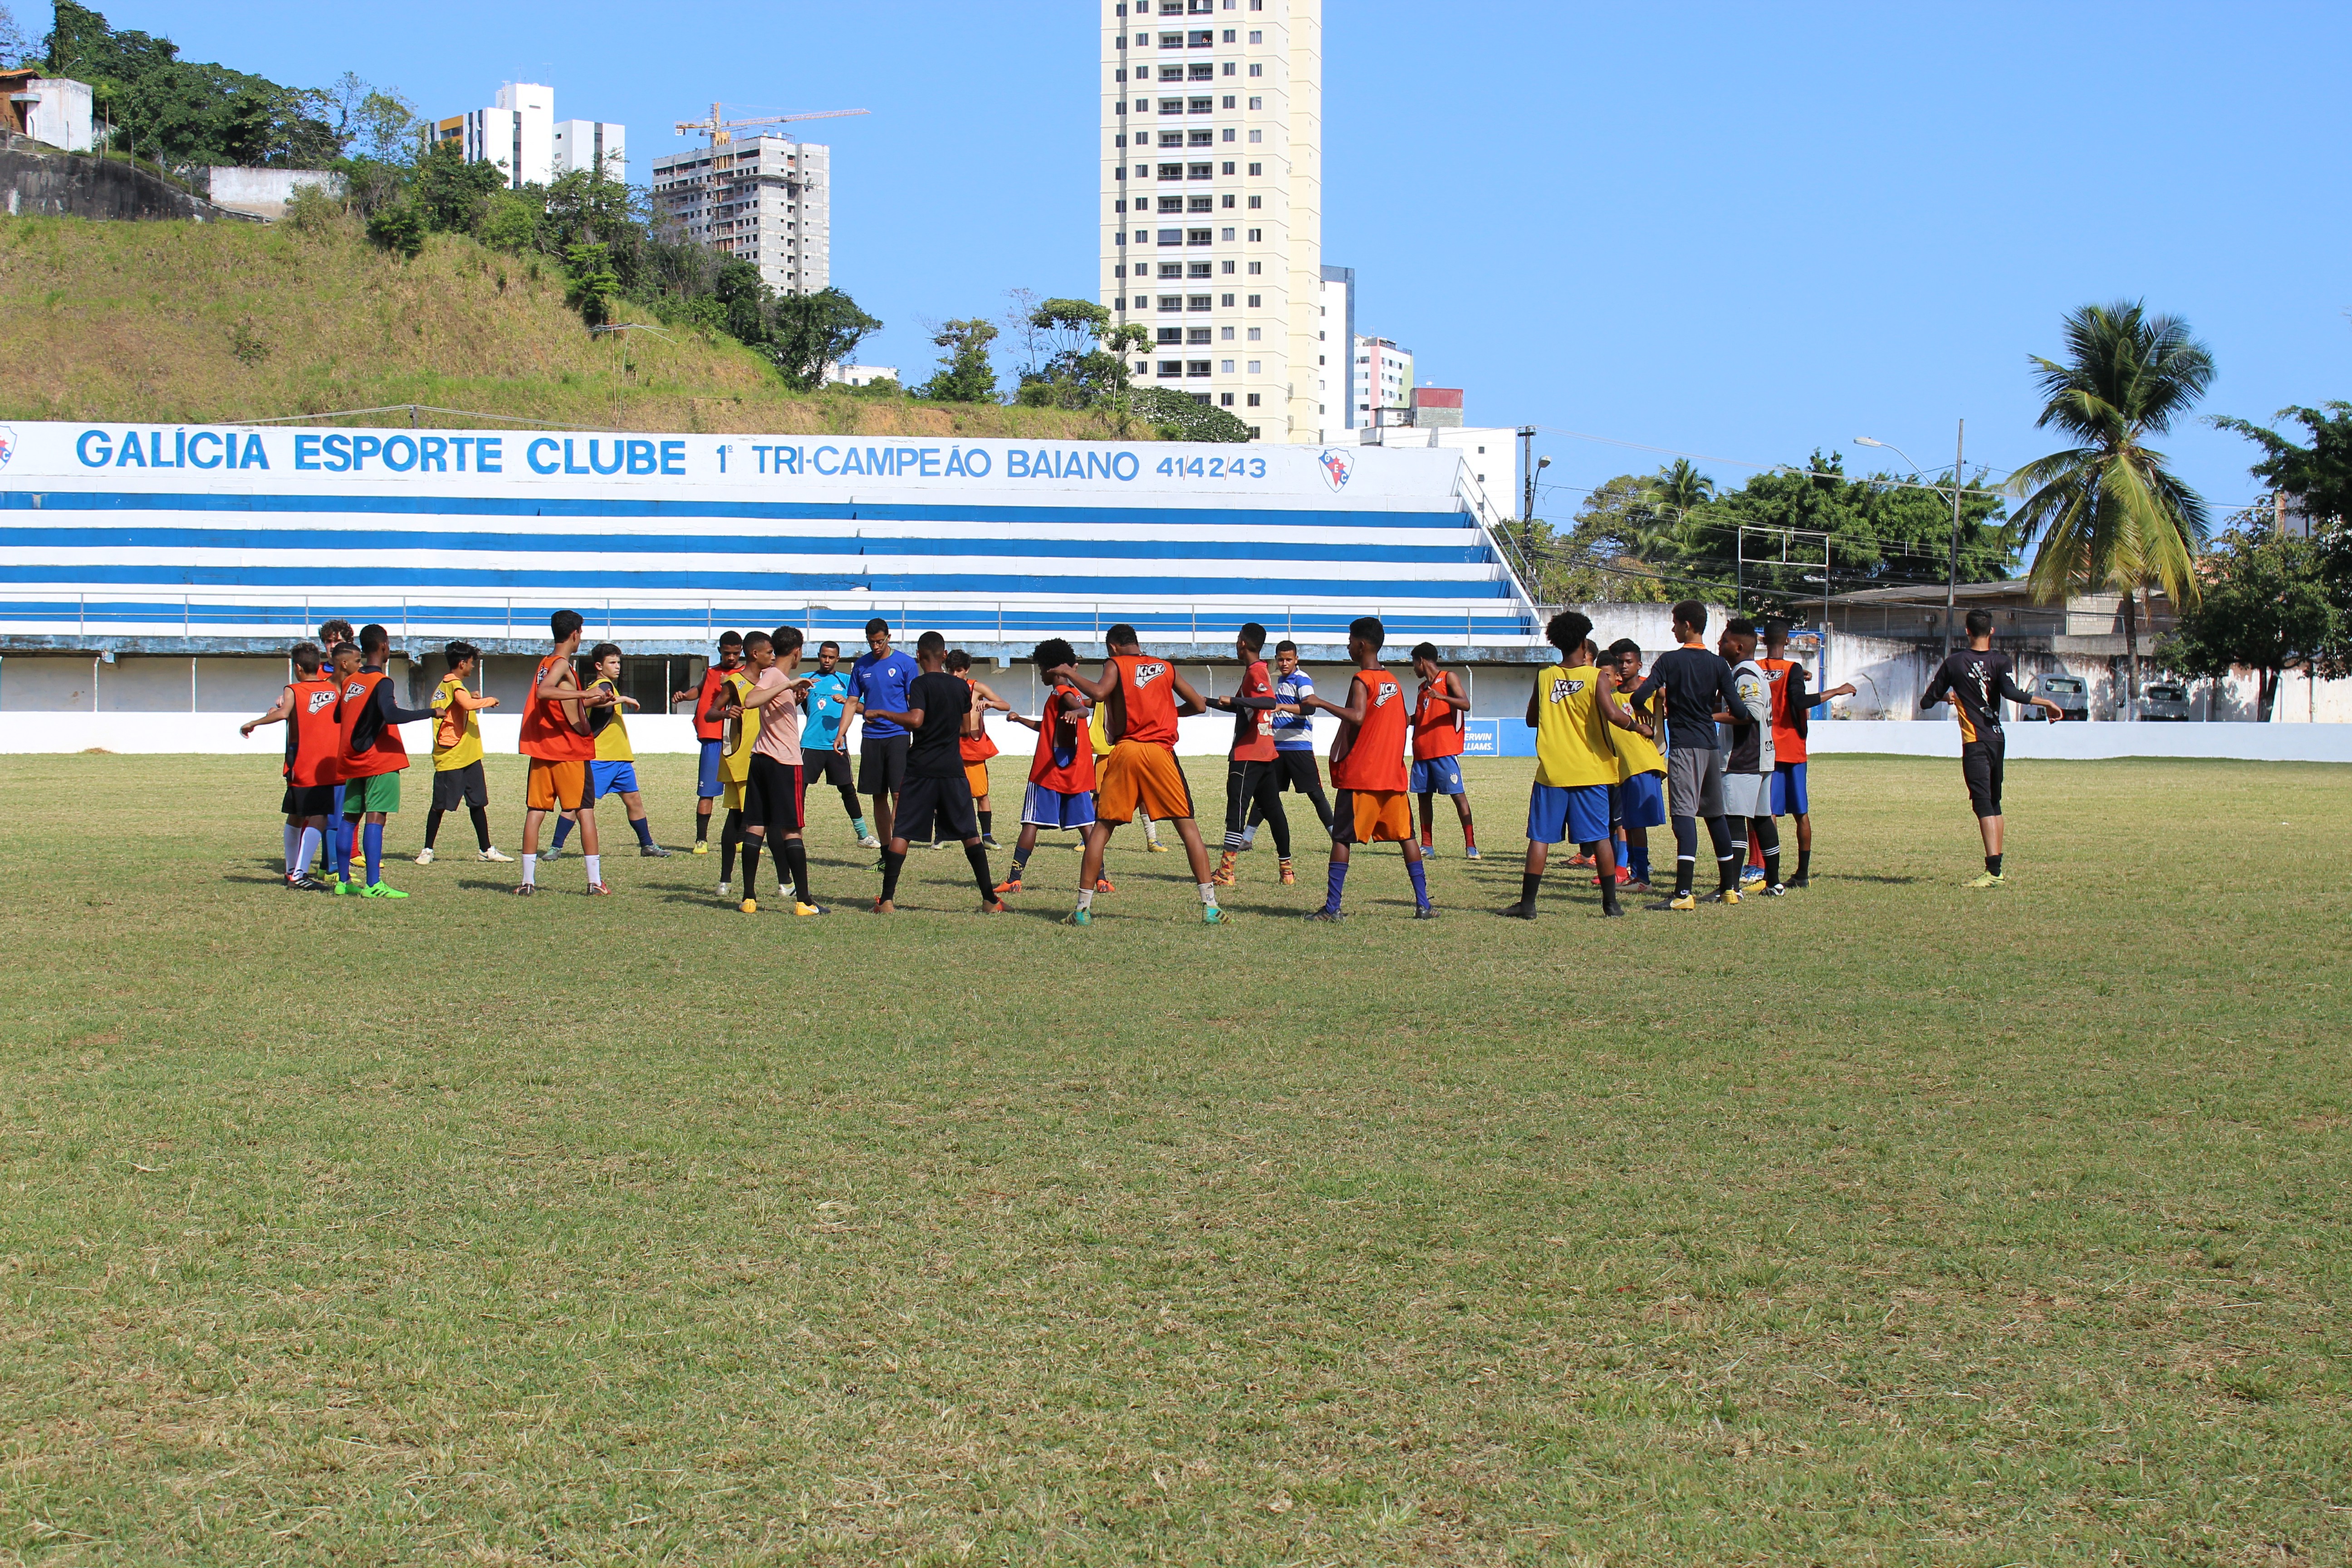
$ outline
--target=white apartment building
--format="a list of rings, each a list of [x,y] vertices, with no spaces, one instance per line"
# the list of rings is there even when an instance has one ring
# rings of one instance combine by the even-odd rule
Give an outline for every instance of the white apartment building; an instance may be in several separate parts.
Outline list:
[[[676,219],[690,238],[732,257],[755,263],[770,287],[785,293],[813,293],[829,287],[829,146],[761,134],[653,159],[651,194],[656,213]]]
[[[1102,128],[1100,297],[1118,323],[1144,323],[1154,335],[1151,353],[1134,362],[1139,384],[1173,387],[1232,411],[1265,441],[1314,442],[1346,416],[1349,326],[1328,320],[1320,250],[1321,0],[1102,0]]]
[[[1411,351],[1401,349],[1391,340],[1364,334],[1355,338],[1353,386],[1356,403],[1355,426],[1371,425],[1375,409],[1395,410],[1408,407],[1414,383],[1414,356]],[[1402,416],[1391,412],[1383,423],[1399,424]]]
[[[495,163],[506,172],[509,188],[551,184],[557,176],[577,170],[603,170],[608,178],[626,180],[625,128],[620,123],[573,120],[558,121],[553,116],[553,89],[544,84],[510,82],[500,85],[491,107],[436,121],[434,131],[436,142],[459,142],[466,160]]]
[[[1318,348],[1318,401],[1327,411],[1322,419],[1325,430],[1340,432],[1339,440],[1357,424],[1351,355],[1333,354],[1328,347]],[[1347,345],[1355,342],[1355,269],[1327,265],[1321,267],[1322,288],[1318,331],[1319,343]]]

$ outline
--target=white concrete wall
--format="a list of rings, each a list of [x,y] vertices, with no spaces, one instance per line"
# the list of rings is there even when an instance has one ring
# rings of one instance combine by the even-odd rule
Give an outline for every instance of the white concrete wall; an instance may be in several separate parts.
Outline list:
[[[2008,724],[2006,753],[2010,760],[2093,760],[2124,758],[2200,758],[2272,762],[2352,763],[2352,726],[2321,725],[2074,722]],[[1869,753],[1958,758],[1961,750],[1958,724],[1950,720],[1815,721],[1809,733],[1810,754]]]
[[[329,171],[214,166],[207,171],[209,198],[215,205],[275,220],[284,216],[285,208],[296,190],[308,186],[319,186],[339,197],[343,190],[342,177]]]
[[[39,96],[27,117],[30,135],[41,142],[70,152],[89,152],[93,146],[93,94],[90,85],[68,79],[36,79],[27,83],[26,90]]]

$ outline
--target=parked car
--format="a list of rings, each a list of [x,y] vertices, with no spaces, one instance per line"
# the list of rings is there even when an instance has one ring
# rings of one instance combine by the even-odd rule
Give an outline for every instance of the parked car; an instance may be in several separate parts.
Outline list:
[[[2086,721],[2089,717],[2086,682],[2083,679],[2070,676],[2043,675],[2036,678],[2032,689],[2035,694],[2057,703],[2066,720],[2074,721]],[[2044,719],[2045,710],[2038,706],[2026,705],[2021,708],[2020,717],[2028,720]]]
[[[2175,682],[2158,682],[2144,687],[2140,706],[2140,716],[2145,721],[2188,721],[2196,718],[2187,686]]]

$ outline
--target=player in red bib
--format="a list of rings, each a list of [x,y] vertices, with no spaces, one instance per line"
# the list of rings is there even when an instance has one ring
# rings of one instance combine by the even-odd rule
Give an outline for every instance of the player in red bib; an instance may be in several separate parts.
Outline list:
[[[539,828],[548,811],[572,811],[577,815],[590,895],[604,895],[612,890],[602,882],[600,845],[587,777],[597,742],[587,721],[587,709],[610,704],[615,700],[610,689],[583,690],[573,666],[584,622],[577,612],[560,610],[551,616],[553,650],[539,662],[522,716],[519,749],[529,760],[520,895],[534,894]]]
[[[1416,898],[1416,920],[1434,919],[1419,845],[1414,837],[1407,791],[1408,771],[1404,757],[1409,718],[1401,684],[1379,663],[1386,629],[1379,618],[1365,616],[1349,624],[1348,649],[1358,668],[1344,707],[1318,697],[1305,698],[1302,706],[1333,714],[1342,726],[1331,751],[1330,766],[1336,795],[1333,806],[1332,847],[1326,904],[1307,915],[1308,920],[1334,921],[1346,918],[1339,905],[1352,844],[1400,842]]]
[[[1235,714],[1234,736],[1230,749],[1223,851],[1213,880],[1219,886],[1234,886],[1238,856],[1248,847],[1251,809],[1273,829],[1279,863],[1279,879],[1285,886],[1296,882],[1289,827],[1280,796],[1282,776],[1276,773],[1276,743],[1271,721],[1280,704],[1269,670],[1261,657],[1267,631],[1260,623],[1247,622],[1238,630],[1235,652],[1244,670],[1234,696],[1210,699],[1207,705]]]
[[[339,706],[341,748],[339,761],[346,818],[364,817],[362,842],[364,853],[365,887],[353,889],[346,879],[342,889],[378,899],[406,898],[380,880],[385,816],[399,811],[400,773],[409,767],[409,758],[398,729],[401,722],[431,721],[436,717],[429,707],[410,710],[398,706],[385,668],[389,641],[388,629],[373,623],[360,629],[361,668],[343,681]]]
[[[1412,650],[1413,666],[1420,682],[1412,722],[1412,763],[1409,789],[1419,800],[1420,844],[1424,856],[1433,852],[1433,795],[1443,794],[1452,796],[1465,838],[1465,858],[1479,858],[1473,816],[1457,760],[1464,750],[1465,723],[1469,712],[1469,698],[1458,677],[1440,668],[1436,646],[1424,642]]]
[[[693,699],[692,713],[698,751],[697,824],[692,854],[709,854],[708,836],[714,802],[722,793],[719,766],[726,721],[709,719],[722,681],[744,664],[744,639],[740,632],[730,629],[719,637],[717,663],[708,666],[698,688],[672,693],[671,705]]]
[[[1092,702],[1064,675],[1056,675],[1048,687],[1036,721],[1014,713],[1013,721],[1038,731],[1022,809],[1022,824],[1007,879],[993,889],[999,896],[1022,890],[1024,871],[1041,829],[1076,829],[1084,837],[1097,821],[1095,795],[1098,776],[1087,722]],[[1066,639],[1053,638],[1038,644],[1032,656],[1035,668],[1052,673],[1074,664],[1076,652]]]
[[[320,849],[332,814],[335,787],[340,778],[341,731],[337,717],[339,684],[317,644],[305,641],[289,651],[294,674],[269,711],[240,727],[240,735],[249,737],[256,729],[282,721],[289,725],[282,772],[286,782],[280,808],[287,817],[285,884],[290,890],[322,891],[328,885],[308,874],[311,857]]]
[[[1768,657],[1756,661],[1764,671],[1769,684],[1775,770],[1770,784],[1772,816],[1795,815],[1799,868],[1785,885],[1793,888],[1808,887],[1811,840],[1807,770],[1808,713],[1812,707],[1857,690],[1851,682],[1809,695],[1805,668],[1786,657],[1790,623],[1785,619],[1772,619],[1763,625]]]

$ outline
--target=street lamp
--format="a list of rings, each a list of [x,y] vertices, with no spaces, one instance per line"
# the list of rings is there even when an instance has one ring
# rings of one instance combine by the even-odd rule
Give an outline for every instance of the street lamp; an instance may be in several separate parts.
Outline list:
[[[1947,615],[1944,625],[1944,654],[1948,658],[1953,650],[1958,563],[1960,527],[1965,423],[1963,418],[1958,423],[1957,435],[1948,582]],[[1911,465],[1915,476],[1923,470],[1898,447],[1863,435],[1853,438],[1858,445],[1892,450]]]

